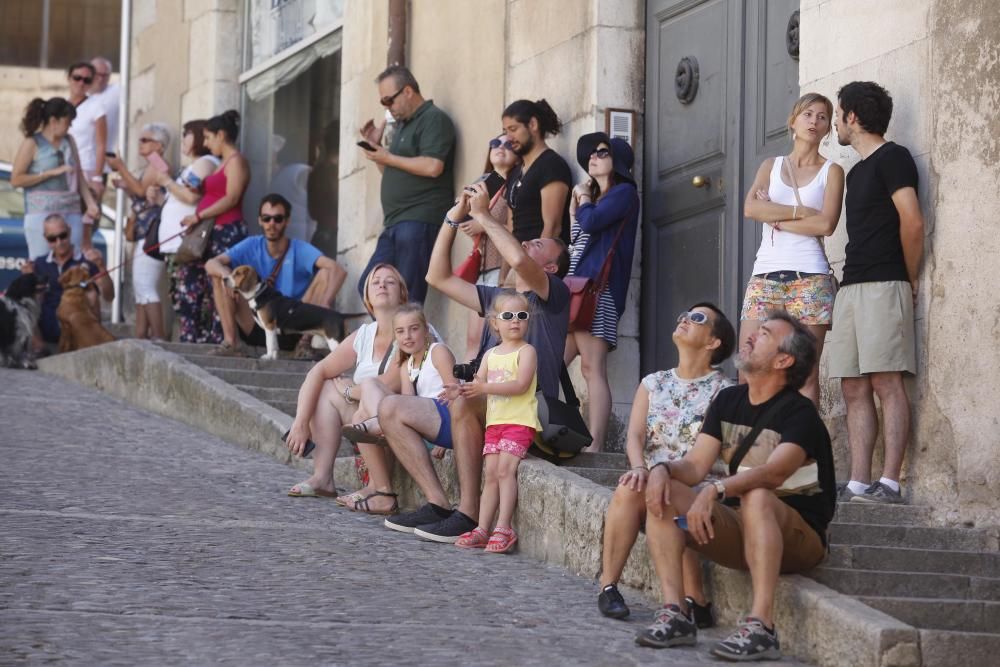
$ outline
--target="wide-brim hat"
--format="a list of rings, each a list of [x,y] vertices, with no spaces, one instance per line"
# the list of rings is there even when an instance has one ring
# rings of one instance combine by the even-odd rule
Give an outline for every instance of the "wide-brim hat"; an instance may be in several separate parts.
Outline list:
[[[604,143],[609,146],[612,159],[613,170],[618,176],[634,185],[635,181],[632,171],[635,159],[633,150],[627,142],[619,138],[610,138],[605,132],[595,132],[579,137],[577,148],[577,161],[586,173],[589,169],[590,156],[599,144]]]

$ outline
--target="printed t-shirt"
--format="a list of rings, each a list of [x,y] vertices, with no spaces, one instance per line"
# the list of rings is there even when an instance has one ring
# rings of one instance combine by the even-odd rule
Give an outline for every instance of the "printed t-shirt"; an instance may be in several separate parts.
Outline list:
[[[300,299],[307,289],[314,276],[316,262],[323,256],[321,251],[308,243],[295,239],[291,239],[289,249],[274,284],[275,288],[286,297]],[[267,280],[278,261],[267,252],[267,240],[262,236],[250,236],[231,247],[224,253],[230,258],[231,269],[243,265],[248,265],[255,269],[261,281]]]
[[[740,469],[763,465],[780,443],[793,443],[805,451],[807,458],[803,465],[775,491],[781,500],[801,515],[826,544],[826,529],[834,514],[836,502],[835,475],[832,450],[829,434],[812,401],[792,389],[786,388],[764,403],[755,406],[750,403],[748,385],[740,385],[722,390],[710,406],[706,414],[702,432],[722,441],[720,458],[728,464],[742,441],[751,431],[755,422],[773,403],[789,393],[793,394],[778,413],[769,418],[740,464]]]
[[[505,197],[513,212],[513,234],[520,243],[541,237],[544,227],[542,208],[541,191],[547,185],[553,182],[563,182],[572,190],[572,174],[569,166],[563,158],[551,148],[537,157],[525,173],[520,165],[513,169],[508,178]],[[570,237],[569,200],[570,194],[568,191],[563,209],[560,238],[569,246]]]
[[[559,398],[559,382],[568,327],[570,294],[564,282],[553,274],[548,274],[549,290],[548,301],[543,301],[534,291],[522,292],[528,299],[531,316],[524,340],[534,346],[538,355],[537,386],[547,398]],[[480,313],[488,313],[494,297],[502,288],[477,285],[480,304]],[[483,329],[483,337],[480,350],[487,350],[500,344],[500,339],[488,324]]]
[[[887,142],[851,169],[846,178],[846,193],[845,204],[848,239],[842,285],[867,282],[908,281],[909,277],[906,268],[900,236],[900,218],[891,196],[904,187],[918,187],[918,173],[912,157],[907,149],[892,142]]]

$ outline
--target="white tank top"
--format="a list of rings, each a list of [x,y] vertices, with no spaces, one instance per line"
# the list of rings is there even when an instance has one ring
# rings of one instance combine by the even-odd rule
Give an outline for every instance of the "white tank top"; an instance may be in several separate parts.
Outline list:
[[[378,376],[382,358],[374,359],[374,342],[378,327],[378,323],[374,321],[363,325],[357,330],[353,344],[356,355],[356,365],[353,377],[354,383],[357,384],[366,379]]]
[[[434,349],[443,343],[433,343],[429,348],[427,352],[427,357],[420,370],[415,385],[416,395],[420,397],[432,398],[437,398],[443,389],[443,380],[439,372],[433,364],[432,354]]]
[[[763,229],[763,236],[752,272],[756,275],[779,271],[794,271],[806,273],[828,273],[829,265],[820,239],[788,231],[779,231],[765,225]],[[833,161],[827,160],[809,184],[799,184],[799,195],[803,205],[818,210],[822,210],[828,171]],[[777,156],[771,171],[768,193],[772,202],[792,206],[798,205],[793,188],[785,183],[782,178],[783,156]]]

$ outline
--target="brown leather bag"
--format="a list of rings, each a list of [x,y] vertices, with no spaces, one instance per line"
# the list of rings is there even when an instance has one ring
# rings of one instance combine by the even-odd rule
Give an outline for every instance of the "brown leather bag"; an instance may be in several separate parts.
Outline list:
[[[189,227],[187,231],[183,236],[181,243],[174,257],[176,263],[184,264],[204,261],[210,247],[211,239],[211,234],[214,228],[215,218],[206,218]]]

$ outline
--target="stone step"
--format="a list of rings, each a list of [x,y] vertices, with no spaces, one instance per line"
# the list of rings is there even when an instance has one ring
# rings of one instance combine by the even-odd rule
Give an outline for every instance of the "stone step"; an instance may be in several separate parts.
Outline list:
[[[297,402],[277,401],[265,401],[266,403],[290,416],[294,417],[297,410]]]
[[[208,355],[220,346],[216,344],[208,343],[190,343],[158,342],[157,345],[163,349],[181,355],[193,354],[198,355]],[[261,348],[244,346],[243,348],[246,354],[258,357],[265,352],[265,348]]]
[[[903,525],[917,525],[929,523],[931,511],[929,507],[916,505],[903,505],[864,503],[856,502],[842,502],[837,505],[835,521],[843,523],[879,524],[896,526]]]
[[[856,596],[933,598],[990,601],[1000,601],[1000,579],[950,574],[918,572],[892,572],[831,567],[824,565],[807,573],[810,577],[845,594]]]
[[[290,402],[294,404],[297,400],[299,389],[263,387],[252,385],[236,385],[236,388],[249,394],[267,403],[275,401],[282,402]]]
[[[853,568],[869,570],[923,572],[967,575],[994,578],[1000,578],[1000,554],[987,552],[969,551],[934,550],[833,544],[825,564],[832,567]]]
[[[953,599],[941,599],[898,597],[875,597],[863,596],[858,599],[866,604],[918,628],[993,634],[1000,632],[1000,603],[994,602]]]
[[[618,485],[618,481],[624,471],[620,469],[613,469],[582,467],[578,467],[574,465],[568,466],[560,466],[565,470],[572,472],[605,487],[613,488]],[[571,461],[575,462],[575,458]]]
[[[267,371],[253,371],[206,368],[212,374],[229,384],[276,388],[297,389],[302,385],[303,375],[298,373]]]
[[[970,667],[997,665],[1000,654],[1000,635],[991,633],[959,632],[926,629],[919,632],[922,667],[953,667],[957,664]]]
[[[984,529],[907,526],[898,526],[878,524],[841,523],[837,517],[830,527],[832,544],[845,544],[855,546],[873,546],[944,550],[997,552],[997,531]]]
[[[628,468],[628,460],[626,455],[621,453],[604,452],[594,453],[583,452],[573,458],[566,461],[563,467],[586,468],[602,468],[619,470],[619,474]]]
[[[315,362],[289,359],[266,360],[258,358],[252,358],[226,357],[196,354],[183,354],[185,359],[203,368],[210,369],[244,370],[251,371],[262,370],[300,373],[304,376],[311,369]]]

